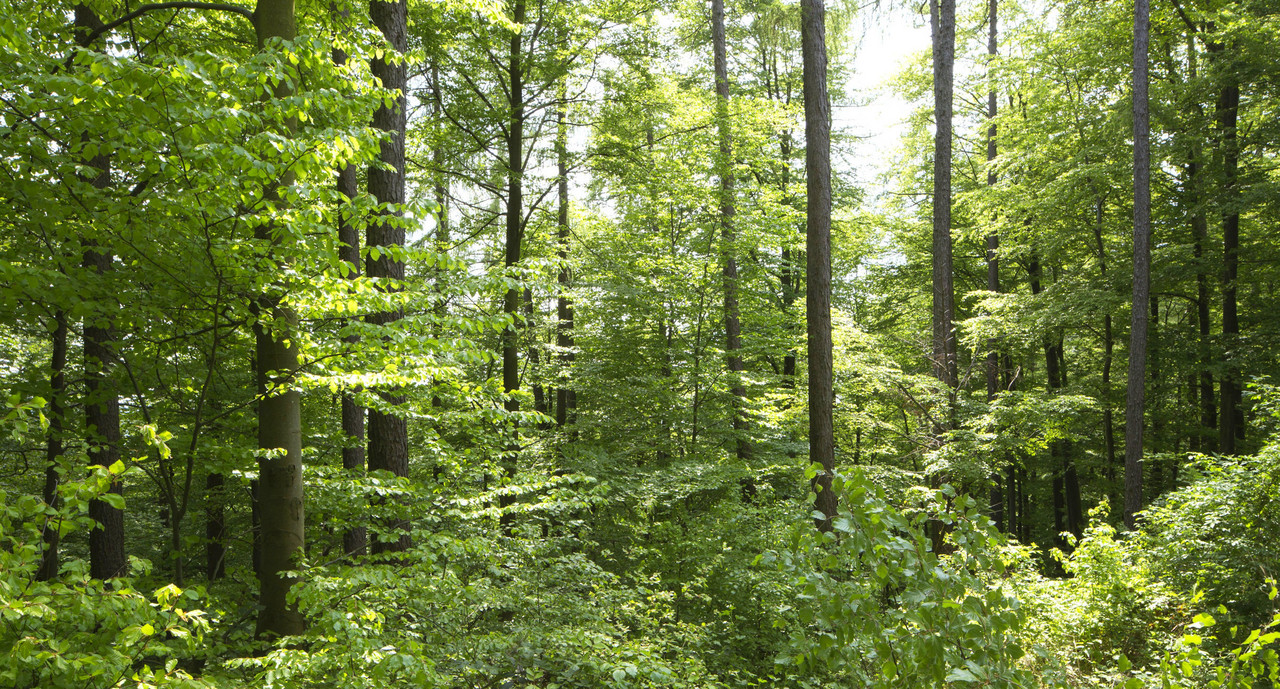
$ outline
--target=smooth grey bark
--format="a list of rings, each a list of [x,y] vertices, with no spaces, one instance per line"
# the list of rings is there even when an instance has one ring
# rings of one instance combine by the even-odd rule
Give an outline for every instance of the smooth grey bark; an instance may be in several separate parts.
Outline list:
[[[935,376],[953,391],[958,383],[955,334],[953,325],[955,308],[954,295],[951,226],[951,175],[954,64],[955,42],[955,0],[930,0],[933,55],[933,83],[935,114],[935,128],[933,174],[932,261],[932,300],[933,364]],[[948,425],[951,416],[948,410]]]
[[[806,138],[807,199],[806,206],[806,298],[808,345],[810,462],[820,464],[823,470],[812,482],[812,489],[816,492],[815,507],[825,518],[815,520],[819,530],[829,531],[838,506],[831,481],[835,470],[833,419],[833,372],[830,303],[831,281],[830,248],[831,211],[830,150],[830,104],[827,89],[827,58],[825,40],[825,0],[801,0],[801,25]]]
[[[400,252],[405,242],[402,205],[405,201],[405,135],[407,123],[407,70],[402,58],[408,47],[407,21],[408,13],[406,0],[370,0],[370,18],[396,55],[371,61],[371,71],[382,87],[398,93],[393,105],[380,107],[373,115],[373,126],[386,135],[380,144],[379,165],[370,166],[368,173],[368,189],[381,206],[378,216],[369,223],[366,233],[367,248],[379,247],[379,256],[375,259],[372,253],[366,257],[366,275],[379,281],[385,291],[398,291],[405,276],[405,264]],[[386,470],[400,477],[408,476],[408,437],[406,420],[399,414],[370,409],[367,422],[368,466],[369,470]],[[384,531],[372,540],[371,550],[374,554],[404,551],[411,545],[406,521],[397,519],[383,526]],[[375,325],[392,325],[404,316],[401,308],[371,315],[368,320]],[[397,406],[403,404],[405,397],[399,390],[384,390],[379,393],[389,405]]]
[[[712,36],[715,80],[717,125],[719,140],[719,159],[717,173],[720,179],[720,213],[725,343],[726,361],[729,372],[733,409],[732,427],[734,432],[735,452],[738,459],[745,460],[749,455],[749,444],[746,435],[746,392],[742,379],[744,368],[741,356],[741,331],[738,289],[738,272],[736,258],[736,234],[734,219],[736,214],[734,165],[729,107],[729,87],[725,31],[724,0],[712,0]]]
[[[1131,530],[1136,527],[1135,516],[1142,506],[1142,472],[1146,362],[1150,289],[1151,226],[1150,221],[1150,169],[1148,85],[1149,0],[1136,0],[1134,14],[1133,68],[1134,214],[1133,240],[1134,248],[1133,291],[1131,313],[1130,351],[1127,383],[1126,412],[1124,523]]]
[[[294,557],[303,550],[305,542],[305,520],[302,477],[300,393],[290,387],[298,366],[298,350],[289,340],[288,331],[296,326],[296,315],[281,305],[282,295],[268,292],[258,298],[259,321],[255,326],[256,351],[260,396],[258,404],[258,446],[264,453],[259,462],[257,507],[260,539],[259,566],[260,590],[257,636],[298,635],[304,630],[305,620],[295,607],[288,604],[286,595],[294,580],[282,573],[294,568]],[[293,0],[258,0],[254,14],[254,23],[259,49],[274,39],[292,41],[296,32]],[[272,84],[266,97],[284,98],[292,94],[288,83],[282,80]],[[273,242],[270,227],[264,227],[257,232],[259,239]],[[293,183],[293,174],[289,171],[278,183],[284,187]],[[297,123],[291,120],[286,123],[284,135],[292,135]]]

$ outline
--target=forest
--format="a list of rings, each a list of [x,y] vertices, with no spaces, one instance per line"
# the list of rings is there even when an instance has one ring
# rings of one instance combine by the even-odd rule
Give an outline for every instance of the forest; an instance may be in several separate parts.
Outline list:
[[[390,688],[1273,687],[1280,684],[1280,318],[1280,196],[1280,0],[933,0],[905,3],[834,0],[241,0],[186,2],[0,0],[0,631],[0,688]],[[869,36],[905,25],[930,38],[873,91],[850,86],[877,49]],[[848,115],[881,96],[905,103],[906,120],[852,128]]]

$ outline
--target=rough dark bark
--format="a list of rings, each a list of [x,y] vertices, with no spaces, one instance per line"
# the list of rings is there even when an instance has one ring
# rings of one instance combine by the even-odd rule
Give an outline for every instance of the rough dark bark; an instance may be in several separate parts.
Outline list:
[[[933,174],[932,293],[933,364],[935,376],[946,386],[954,390],[958,383],[954,321],[954,296],[951,227],[951,176],[954,54],[955,50],[955,0],[930,0],[933,55],[933,83],[935,114],[935,128]],[[949,409],[946,424],[951,422]]]
[[[734,432],[735,453],[740,461],[749,457],[749,444],[746,435],[746,392],[741,375],[744,369],[741,353],[741,330],[738,291],[738,272],[736,260],[736,234],[734,219],[736,214],[734,165],[729,110],[729,88],[723,0],[712,0],[712,36],[715,78],[717,125],[719,137],[719,159],[716,172],[720,180],[720,215],[726,363],[729,372],[733,409],[732,427]]]
[[[1124,523],[1129,530],[1136,528],[1135,515],[1142,507],[1142,470],[1147,337],[1150,284],[1151,227],[1150,222],[1150,166],[1147,53],[1149,37],[1149,0],[1135,0],[1133,66],[1134,201],[1134,260],[1130,344],[1126,405]]]
[[[514,269],[521,260],[523,233],[523,196],[525,103],[523,49],[521,34],[513,31],[510,38],[507,70],[509,78],[508,92],[510,113],[507,128],[507,180],[505,256],[504,265],[509,271]],[[518,336],[516,322],[519,312],[520,292],[514,285],[507,290],[502,309],[511,322],[502,335],[503,387],[507,397],[503,408],[510,413],[520,412],[520,404],[514,393],[520,389],[518,353]],[[513,437],[507,448],[505,471],[509,477],[514,477],[518,468],[520,445],[518,424],[513,422]],[[512,19],[517,25],[526,22],[526,0],[514,0]],[[513,497],[505,495],[499,498],[500,507],[507,507],[513,504]],[[509,526],[512,520],[509,513],[504,512],[501,519],[504,526]]]
[[[379,165],[371,166],[368,172],[368,189],[382,207],[376,219],[371,221],[366,231],[366,243],[369,248],[379,247],[378,259],[371,254],[366,259],[366,275],[381,282],[385,291],[398,291],[405,275],[405,264],[400,254],[405,242],[402,205],[405,201],[405,135],[407,123],[406,99],[408,90],[406,65],[400,58],[408,49],[407,0],[370,0],[370,18],[397,56],[372,60],[371,71],[385,89],[396,91],[398,95],[392,107],[381,107],[374,113],[373,127],[387,134],[380,146]],[[368,466],[369,470],[386,470],[400,477],[408,476],[408,445],[407,422],[401,415],[369,409],[367,422]],[[411,545],[405,520],[394,520],[383,526],[387,531],[374,538],[371,549],[374,554],[404,551]],[[394,324],[404,316],[401,309],[370,315],[370,323],[384,326]],[[400,406],[406,398],[397,389],[379,392],[388,405]]]
[[[1221,190],[1223,239],[1222,302],[1222,338],[1226,353],[1226,365],[1220,383],[1219,452],[1226,455],[1238,454],[1245,432],[1243,418],[1241,376],[1240,368],[1236,361],[1240,334],[1238,314],[1237,285],[1239,261],[1239,231],[1240,225],[1238,175],[1239,151],[1237,128],[1240,93],[1239,85],[1227,75],[1228,82],[1222,87],[1218,97],[1216,117],[1218,123],[1223,170],[1223,181]]]
[[[115,306],[109,299],[102,299],[96,305],[95,311],[85,317],[83,332],[85,395],[86,439],[90,466],[110,467],[120,459],[119,444],[120,432],[119,401],[110,378],[115,359],[113,346],[114,322],[109,313]],[[90,575],[96,578],[107,579],[124,575],[128,569],[124,548],[123,511],[99,499],[89,504],[89,516],[101,526],[90,531]],[[110,250],[86,243],[83,256],[83,265],[105,283],[111,270],[114,257]],[[78,4],[75,9],[75,23],[78,42],[82,48],[88,48],[91,33],[103,26],[97,14],[85,4]],[[104,155],[98,155],[88,161],[88,167],[96,171],[95,176],[86,179],[98,190],[106,189],[110,183],[110,160]],[[120,494],[123,488],[119,481],[112,481],[110,493]]]
[[[806,295],[808,343],[810,461],[821,465],[823,472],[813,480],[812,487],[816,493],[815,508],[826,517],[815,521],[820,530],[829,530],[837,509],[837,498],[832,489],[832,479],[835,469],[833,421],[832,343],[830,305],[831,273],[830,258],[831,200],[830,162],[830,105],[827,90],[827,58],[825,42],[825,0],[801,0],[801,22],[806,138],[807,200],[806,252],[807,256]]]
[[[341,399],[342,432],[345,443],[342,452],[343,466],[350,476],[359,476],[365,472],[365,416],[366,412],[351,393],[344,392]],[[347,208],[340,208],[338,215],[338,225],[339,259],[347,265],[347,279],[356,280],[361,276],[360,243],[359,232],[352,222],[351,211]],[[343,550],[349,556],[358,556],[367,553],[367,527],[360,526],[348,529],[343,535]],[[349,203],[358,193],[357,170],[351,165],[343,165],[337,172],[336,189]],[[335,49],[332,56],[335,64],[344,65],[348,59],[343,51]],[[349,346],[355,347],[360,340],[359,336],[352,334],[345,339]]]
[[[58,490],[60,476],[57,470],[58,462],[64,451],[63,438],[65,419],[64,403],[67,391],[65,372],[67,361],[68,337],[68,324],[65,312],[58,310],[55,314],[55,328],[52,334],[50,369],[49,427],[46,442],[46,459],[43,498],[47,506],[55,510],[60,508],[61,502]],[[42,527],[42,537],[44,548],[36,579],[40,581],[48,581],[57,576],[60,567],[59,550],[60,541],[59,524],[48,520]]]
[[[296,326],[296,316],[281,304],[282,294],[268,293],[259,297],[257,306],[260,322],[255,324],[256,358],[260,396],[258,403],[258,447],[266,453],[259,460],[257,512],[261,547],[259,555],[260,607],[257,629],[258,636],[280,636],[301,634],[306,622],[296,608],[287,603],[287,593],[294,580],[281,574],[295,567],[294,558],[305,546],[305,533],[301,449],[301,416],[299,391],[290,388],[298,366],[298,351],[288,338],[288,330]],[[271,39],[293,40],[296,31],[293,0],[258,0],[253,19],[260,49]],[[285,98],[292,92],[284,80],[274,83],[266,97]],[[257,234],[259,240],[270,241],[270,227],[262,227]],[[297,123],[289,121],[283,134],[292,135]],[[294,182],[291,171],[279,183],[286,186]],[[269,327],[273,321],[277,329]]]

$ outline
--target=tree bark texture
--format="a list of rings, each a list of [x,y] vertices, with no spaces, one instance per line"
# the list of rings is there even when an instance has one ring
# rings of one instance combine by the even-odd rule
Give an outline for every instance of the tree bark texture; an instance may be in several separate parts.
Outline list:
[[[55,314],[55,328],[52,334],[50,369],[49,427],[46,442],[46,459],[43,498],[47,506],[56,510],[60,508],[61,502],[58,490],[60,476],[57,470],[58,462],[64,451],[63,438],[65,419],[64,403],[67,390],[65,371],[67,360],[68,336],[68,324],[65,312],[58,310]],[[59,523],[47,520],[42,529],[42,538],[44,545],[41,562],[35,578],[40,581],[47,581],[56,577],[60,568],[59,548],[60,542]]]
[[[282,573],[294,568],[294,558],[305,546],[305,526],[301,449],[300,392],[291,388],[298,365],[298,351],[289,341],[287,330],[296,327],[296,316],[281,305],[282,294],[265,294],[258,299],[259,322],[255,326],[256,352],[260,394],[258,405],[258,447],[265,452],[259,461],[258,489],[260,609],[256,632],[260,636],[300,635],[306,623],[301,614],[286,601],[293,580]],[[272,39],[293,40],[296,31],[293,0],[258,0],[254,20],[259,49]],[[267,97],[284,98],[292,91],[284,80],[274,83]],[[270,239],[270,227],[257,232],[260,239]],[[289,120],[284,134],[291,135],[297,124]],[[281,180],[280,185],[293,184],[292,172]],[[273,320],[281,330],[273,331],[268,325]]]
[[[572,279],[569,264],[570,226],[569,203],[567,130],[567,94],[562,85],[561,92],[561,102],[557,114],[557,132],[555,146],[557,165],[557,186],[558,202],[557,225],[557,257],[560,263],[557,279],[557,347],[562,370],[556,388],[556,424],[561,427],[573,421],[573,411],[576,407],[576,393],[572,386],[571,368],[574,361],[574,313],[572,299],[569,293]]]
[[[955,50],[955,0],[930,0],[933,56],[933,83],[936,127],[934,145],[933,178],[932,296],[933,362],[935,376],[949,388],[954,389],[958,382],[955,335],[953,330],[954,312],[954,299],[951,224],[951,176],[954,54]]]
[[[1134,13],[1133,72],[1134,199],[1134,262],[1131,316],[1130,351],[1127,385],[1126,414],[1124,524],[1131,530],[1136,527],[1135,516],[1142,506],[1142,470],[1144,423],[1145,383],[1150,287],[1151,226],[1150,217],[1150,154],[1149,141],[1148,78],[1149,0],[1136,0]]]
[[[988,93],[987,114],[989,122],[987,132],[987,185],[993,187],[998,183],[994,165],[998,154],[996,118],[998,114],[997,94],[993,84]],[[993,338],[987,342],[988,352],[985,369],[987,400],[988,404],[993,403],[999,389],[1000,367],[999,342]],[[992,471],[991,478],[990,507],[993,520],[1000,531],[1006,531],[1003,490],[1010,488],[1001,486],[1001,468],[997,462]],[[1001,292],[999,273],[999,235],[993,232],[986,236],[987,290],[994,293]],[[993,63],[998,53],[998,0],[988,0],[988,57]],[[993,78],[989,68],[988,79]]]
[[[83,321],[86,438],[89,466],[109,467],[119,460],[119,402],[110,379],[115,357],[112,345],[114,321],[110,313],[114,306],[109,299],[100,299]],[[106,579],[124,575],[128,569],[124,550],[123,511],[99,499],[89,504],[89,516],[99,524],[89,534],[91,577]],[[85,241],[82,264],[102,284],[108,281],[114,257],[111,251]],[[80,48],[89,50],[92,34],[104,25],[96,12],[85,4],[77,4],[74,13],[76,38]],[[88,168],[95,171],[92,177],[82,175],[81,180],[90,183],[96,190],[105,190],[110,184],[110,162],[107,156],[100,154],[86,161]],[[110,493],[121,494],[122,486],[119,481],[112,481]]]
[[[525,106],[522,35],[513,31],[509,43],[508,67],[509,85],[508,92],[510,112],[507,133],[507,178],[505,268],[511,272],[521,261],[523,234],[523,195]],[[507,396],[504,405],[506,412],[515,413],[520,411],[519,401],[514,395],[520,388],[517,320],[519,312],[520,292],[513,284],[506,292],[503,309],[511,324],[502,333],[503,388]],[[517,471],[520,451],[519,425],[513,421],[513,437],[508,447],[505,471],[509,477],[514,477]],[[512,18],[515,23],[522,25],[526,20],[526,0],[515,0]],[[509,507],[515,499],[504,494],[499,500],[500,507]],[[504,527],[511,524],[511,516],[504,512],[501,518]]]
[[[717,167],[720,184],[721,249],[723,265],[725,347],[732,397],[735,452],[739,459],[745,460],[750,453],[746,434],[746,391],[742,380],[743,364],[741,356],[741,330],[738,291],[738,272],[736,260],[736,231],[733,223],[736,213],[734,164],[729,106],[729,88],[725,31],[724,0],[712,0],[712,37],[715,79],[717,124],[719,139],[719,163]]]
[[[827,89],[827,58],[825,42],[825,0],[801,0],[801,21],[806,139],[807,198],[806,215],[806,297],[808,344],[810,462],[820,464],[824,471],[813,480],[812,487],[816,493],[815,508],[826,517],[816,521],[820,530],[830,530],[837,510],[837,497],[833,492],[832,479],[835,469],[833,422],[833,381],[830,301],[831,281],[830,248],[831,211],[830,150],[830,104]]]
[[[367,247],[381,247],[376,260],[371,253],[367,258],[366,275],[383,282],[385,291],[398,291],[405,275],[405,263],[399,253],[405,242],[402,205],[405,201],[405,153],[407,70],[402,58],[408,47],[406,0],[370,0],[370,18],[396,55],[372,61],[371,70],[384,88],[398,93],[393,107],[381,107],[374,113],[373,126],[386,135],[380,146],[379,165],[371,166],[368,173],[368,189],[382,207],[377,218],[370,222],[366,232]],[[368,469],[386,470],[400,477],[408,476],[408,444],[407,421],[399,414],[370,409],[368,413]],[[372,553],[406,551],[410,543],[406,522],[395,520],[384,526],[388,531],[373,540]],[[378,325],[392,325],[403,317],[402,309],[371,315],[369,321]],[[398,390],[381,391],[382,398],[390,405],[401,405],[406,398]]]
[[[1223,250],[1222,293],[1222,332],[1226,364],[1220,383],[1221,392],[1219,430],[1219,452],[1228,456],[1240,452],[1239,442],[1244,438],[1241,373],[1237,362],[1240,332],[1238,315],[1237,286],[1239,259],[1239,231],[1240,225],[1238,176],[1239,146],[1237,128],[1240,93],[1239,85],[1229,80],[1220,91],[1217,104],[1217,116],[1223,165],[1222,204]]]

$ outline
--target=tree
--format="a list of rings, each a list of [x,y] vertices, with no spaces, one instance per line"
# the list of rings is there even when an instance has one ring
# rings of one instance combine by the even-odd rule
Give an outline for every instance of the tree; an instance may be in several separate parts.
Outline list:
[[[1134,212],[1133,240],[1134,252],[1133,293],[1131,316],[1130,347],[1126,404],[1124,519],[1127,529],[1136,528],[1135,515],[1142,507],[1142,472],[1145,380],[1148,318],[1150,294],[1151,228],[1150,192],[1150,148],[1147,56],[1150,23],[1148,0],[1136,0],[1134,14],[1133,68]]]
[[[933,296],[932,317],[933,339],[933,364],[936,378],[948,388],[956,388],[958,384],[956,342],[953,323],[955,317],[951,228],[952,181],[951,176],[952,156],[953,74],[955,50],[955,0],[930,0],[932,44],[935,137],[933,155],[933,183],[932,276]]]
[[[260,395],[258,406],[259,483],[258,500],[261,527],[260,606],[257,628],[258,635],[281,636],[301,634],[306,621],[286,599],[294,580],[283,573],[294,568],[294,557],[303,550],[305,539],[305,520],[303,499],[301,401],[293,379],[298,368],[298,350],[288,331],[296,326],[296,317],[282,302],[282,294],[264,293],[258,300],[259,322],[255,324],[256,348]],[[253,19],[259,50],[280,51],[280,43],[294,40],[296,31],[293,0],[258,0]],[[277,78],[269,86],[266,99],[286,99],[292,91],[289,80]],[[282,229],[288,237],[288,228],[274,228],[269,221],[261,225],[256,238],[272,247],[280,242],[271,233]],[[286,171],[273,194],[279,197],[279,187],[286,187],[294,181],[292,171]],[[283,135],[292,134],[297,127],[295,118],[285,118]]]
[[[384,133],[378,164],[370,167],[368,173],[369,192],[381,204],[377,219],[369,223],[366,233],[366,275],[378,281],[380,288],[387,292],[398,292],[405,277],[404,247],[405,233],[402,205],[405,201],[405,134],[407,123],[407,71],[404,56],[408,47],[407,0],[371,0],[370,17],[391,50],[373,60],[372,71],[384,90],[395,92],[394,101],[383,105],[374,114],[373,126]],[[399,477],[408,476],[408,424],[397,408],[405,402],[404,396],[398,392],[381,391],[386,409],[370,409],[368,417],[368,461],[370,470],[386,470]],[[371,544],[374,553],[403,551],[409,547],[410,541],[403,522],[395,522]],[[401,308],[393,307],[369,318],[370,322],[390,330],[404,316]]]
[[[830,269],[831,186],[830,177],[830,109],[827,88],[825,33],[825,4],[823,0],[806,0],[801,5],[806,142],[807,198],[806,267],[806,304],[808,343],[810,461],[821,465],[822,473],[814,478],[813,487],[817,494],[816,507],[826,518],[817,521],[820,530],[830,530],[837,506],[832,480],[835,469],[833,428],[832,350],[830,304]]]

